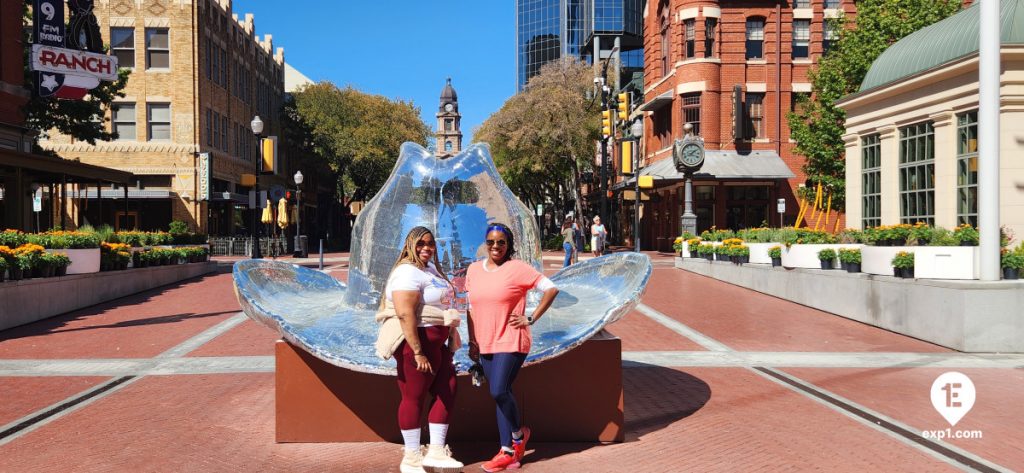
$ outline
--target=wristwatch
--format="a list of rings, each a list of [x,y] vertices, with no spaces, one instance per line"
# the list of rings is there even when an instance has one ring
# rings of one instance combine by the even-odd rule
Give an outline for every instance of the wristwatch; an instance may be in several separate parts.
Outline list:
[[[528,322],[528,325],[533,325],[533,316],[531,315],[526,317]]]

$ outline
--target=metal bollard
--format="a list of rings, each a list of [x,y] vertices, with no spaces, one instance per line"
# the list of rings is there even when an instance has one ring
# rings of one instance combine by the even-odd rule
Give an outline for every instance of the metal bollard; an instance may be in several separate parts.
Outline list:
[[[319,270],[323,270],[324,266],[324,240],[321,238],[319,241]]]

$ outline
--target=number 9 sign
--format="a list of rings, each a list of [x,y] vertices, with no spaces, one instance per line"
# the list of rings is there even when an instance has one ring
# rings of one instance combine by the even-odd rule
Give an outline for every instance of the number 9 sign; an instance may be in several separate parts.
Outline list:
[[[53,21],[55,14],[55,9],[53,4],[49,2],[42,2],[40,5],[40,9],[41,13],[45,16],[47,21]]]

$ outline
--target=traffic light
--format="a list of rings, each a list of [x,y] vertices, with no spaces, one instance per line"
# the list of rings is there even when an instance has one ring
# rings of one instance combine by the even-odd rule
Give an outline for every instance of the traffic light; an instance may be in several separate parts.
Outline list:
[[[633,171],[633,142],[628,140],[621,142],[621,166],[620,168],[623,175],[630,175]]]
[[[630,94],[627,92],[623,92],[618,94],[617,98],[618,102],[617,109],[618,107],[618,119],[620,122],[624,122],[628,120],[629,116],[630,104],[629,102],[630,98]]]
[[[606,137],[610,137],[612,134],[612,125],[611,110],[602,110],[601,115],[602,113],[602,134]]]

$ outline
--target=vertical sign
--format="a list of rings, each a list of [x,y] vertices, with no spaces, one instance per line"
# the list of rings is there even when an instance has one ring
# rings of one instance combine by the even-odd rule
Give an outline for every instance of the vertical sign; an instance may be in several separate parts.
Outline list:
[[[48,46],[63,47],[65,43],[64,0],[35,0],[33,4],[33,36],[34,44]],[[41,97],[48,97],[54,95],[64,82],[64,75],[50,72],[34,71],[36,93]]]
[[[198,173],[199,183],[198,201],[207,201],[212,199],[212,166],[210,153],[199,153]]]

